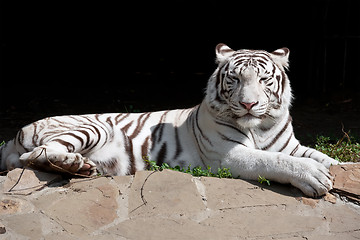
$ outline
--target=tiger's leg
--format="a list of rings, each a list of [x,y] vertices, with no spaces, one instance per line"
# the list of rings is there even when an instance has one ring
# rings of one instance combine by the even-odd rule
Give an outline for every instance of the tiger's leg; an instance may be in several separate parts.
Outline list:
[[[233,146],[230,151],[229,150],[221,163],[221,167],[231,168],[229,169],[236,178],[238,176],[245,179],[256,180],[260,176],[266,177],[268,179],[282,183],[289,183],[298,188],[308,196],[317,197],[323,195],[331,189],[332,189],[332,178],[327,168],[322,164],[310,158],[290,156],[286,154],[278,152],[271,152],[253,149],[242,146]]]
[[[331,158],[325,154],[312,148],[307,147],[300,145],[299,146],[299,147],[295,149],[291,155],[296,157],[309,158],[310,158],[320,163],[326,167],[327,168],[328,168],[332,165],[336,165],[340,164],[339,161],[335,160],[336,159]]]
[[[62,144],[57,141],[51,141],[43,145],[36,147],[30,152],[25,153],[20,156],[19,160],[24,166],[28,166],[42,169],[48,171],[58,171],[63,172],[74,173],[91,176],[97,174],[96,166],[90,159],[83,156],[79,153],[69,152]]]

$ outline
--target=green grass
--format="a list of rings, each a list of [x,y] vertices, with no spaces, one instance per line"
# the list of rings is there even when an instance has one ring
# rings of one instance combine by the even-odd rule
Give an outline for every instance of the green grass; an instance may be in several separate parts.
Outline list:
[[[153,171],[161,171],[165,169],[168,169],[181,172],[190,174],[196,177],[200,177],[202,176],[206,177],[227,178],[233,178],[229,168],[218,168],[217,173],[212,173],[211,169],[212,168],[208,166],[205,170],[200,167],[191,168],[191,165],[186,168],[181,168],[178,166],[174,167],[170,167],[167,163],[163,163],[160,167],[155,161],[151,161],[144,157],[144,161],[149,165],[148,170]],[[265,184],[270,185],[270,181],[264,177],[263,177],[259,175],[258,180],[259,183],[262,184],[267,183]]]
[[[263,177],[259,175],[258,178],[258,182],[261,184],[268,183],[266,184],[270,186],[270,181],[264,177]]]
[[[329,137],[322,136],[318,136],[315,146],[315,149],[322,152],[335,159],[341,162],[360,162],[360,145],[358,141],[354,137],[349,135],[350,134],[344,132],[344,136],[341,139],[337,140],[332,139]]]
[[[190,174],[197,177],[205,176],[206,177],[229,178],[233,178],[232,173],[231,175],[230,169],[226,168],[218,168],[217,172],[215,173],[212,172],[211,167],[208,166],[206,169],[202,169],[200,166],[192,168],[190,164],[187,168],[182,168],[178,166],[174,167],[170,167],[167,163],[162,163],[162,165],[161,166],[157,165],[156,161],[152,161],[145,158],[144,157],[145,162],[150,166],[147,168],[151,171],[161,171],[165,169],[168,169],[181,172]]]

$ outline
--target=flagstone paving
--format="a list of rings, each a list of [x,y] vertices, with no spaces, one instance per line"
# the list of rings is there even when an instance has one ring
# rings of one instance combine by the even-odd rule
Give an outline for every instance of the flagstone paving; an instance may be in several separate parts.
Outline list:
[[[348,200],[338,195],[341,191],[320,199],[305,198],[300,191],[288,185],[282,185],[271,182],[270,186],[238,179],[223,179],[203,177],[194,177],[188,174],[167,170],[159,172],[141,171],[132,176],[65,179],[59,175],[26,169],[20,177],[23,169],[16,169],[0,178],[0,239],[145,239],[295,239],[360,239],[360,207],[356,204],[356,198]],[[345,192],[352,192],[352,189],[360,189],[359,164],[335,170],[335,187]],[[350,177],[344,177],[347,170]],[[355,195],[359,192],[353,191]]]

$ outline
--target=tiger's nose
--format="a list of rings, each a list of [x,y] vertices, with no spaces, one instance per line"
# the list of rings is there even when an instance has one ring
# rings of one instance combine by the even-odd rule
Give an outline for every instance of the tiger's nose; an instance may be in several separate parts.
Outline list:
[[[245,107],[248,111],[253,108],[253,106],[257,105],[258,104],[258,100],[257,102],[253,102],[249,103],[245,102],[240,102],[241,105]]]

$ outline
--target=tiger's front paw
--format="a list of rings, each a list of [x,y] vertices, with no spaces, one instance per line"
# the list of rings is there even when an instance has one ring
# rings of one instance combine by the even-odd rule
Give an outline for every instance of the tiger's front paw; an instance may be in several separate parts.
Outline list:
[[[300,189],[305,195],[312,197],[317,197],[321,196],[325,194],[332,189],[332,178],[327,168],[322,164],[310,159],[303,158],[302,160],[298,162],[298,166],[295,169],[294,176],[290,179],[290,183],[294,186]]]
[[[327,156],[326,157],[326,158],[321,161],[323,162],[321,162],[326,168],[330,168],[330,166],[335,165],[339,165],[340,163],[340,162],[334,159]]]

